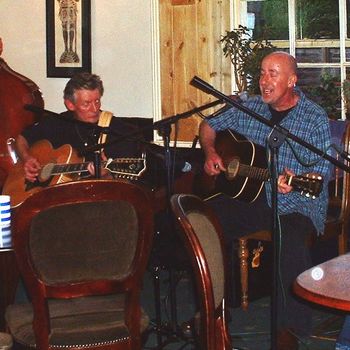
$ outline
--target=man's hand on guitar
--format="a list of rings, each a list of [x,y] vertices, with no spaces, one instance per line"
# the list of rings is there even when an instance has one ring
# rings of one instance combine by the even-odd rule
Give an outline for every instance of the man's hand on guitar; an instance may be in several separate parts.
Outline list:
[[[284,174],[278,176],[278,192],[284,194],[286,194],[292,191],[293,189],[293,188],[288,182],[288,178],[290,178],[294,176],[296,174],[291,171],[292,170],[286,169],[285,168]]]
[[[25,175],[25,179],[31,182],[35,182],[37,178],[39,175],[41,168],[41,166],[39,162],[36,158],[32,157],[28,157],[24,162],[24,167],[23,165]]]
[[[206,173],[210,176],[214,176],[220,174],[221,171],[226,171],[226,169],[223,164],[223,162],[220,156],[215,152],[214,152],[209,155],[207,155],[206,160],[204,165],[204,169]]]

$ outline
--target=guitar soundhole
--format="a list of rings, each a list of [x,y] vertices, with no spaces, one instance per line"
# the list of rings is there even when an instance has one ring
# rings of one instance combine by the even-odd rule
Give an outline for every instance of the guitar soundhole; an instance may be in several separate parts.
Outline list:
[[[240,164],[239,158],[232,158],[227,166],[226,177],[228,180],[232,180],[237,176]]]
[[[55,165],[54,163],[48,163],[50,164],[46,164],[41,170],[39,176],[39,180],[40,182],[44,182],[48,180],[51,177],[52,171]]]

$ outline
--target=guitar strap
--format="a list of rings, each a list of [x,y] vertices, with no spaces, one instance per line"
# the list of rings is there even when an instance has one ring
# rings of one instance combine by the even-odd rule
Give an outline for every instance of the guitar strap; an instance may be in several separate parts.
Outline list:
[[[103,127],[109,127],[110,124],[113,117],[113,113],[108,111],[102,111],[98,122],[98,126]],[[107,135],[106,133],[102,133],[99,138],[98,143],[101,144],[106,142]],[[103,150],[104,149],[101,149],[101,153]]]

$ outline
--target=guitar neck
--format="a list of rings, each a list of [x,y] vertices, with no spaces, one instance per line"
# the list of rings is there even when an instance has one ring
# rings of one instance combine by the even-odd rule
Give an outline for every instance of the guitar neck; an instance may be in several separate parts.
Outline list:
[[[285,175],[287,184],[293,187],[293,190],[297,191],[304,195],[308,197],[316,198],[320,193],[322,189],[323,181],[321,176],[317,174],[306,174],[297,176],[295,175]],[[263,169],[261,168],[248,166],[241,163],[237,174],[244,177],[250,178],[261,181],[267,181],[270,177],[268,169]]]
[[[237,175],[254,179],[261,181],[266,181],[270,178],[268,169],[260,168],[243,164],[239,165],[238,173]]]
[[[69,174],[87,172],[88,170],[88,166],[90,162],[83,162],[83,163],[63,164],[58,164],[54,165],[51,171],[51,175],[56,175]],[[103,167],[106,163],[107,162],[102,162]]]
[[[146,163],[145,159],[141,158],[118,158],[113,160],[101,161],[101,166],[111,172],[118,176],[122,176],[130,178],[140,177],[146,168]],[[85,162],[81,163],[61,164],[50,163],[45,165],[41,170],[39,177],[41,181],[45,181],[54,176],[68,174],[84,173],[88,171],[88,166],[91,162]]]

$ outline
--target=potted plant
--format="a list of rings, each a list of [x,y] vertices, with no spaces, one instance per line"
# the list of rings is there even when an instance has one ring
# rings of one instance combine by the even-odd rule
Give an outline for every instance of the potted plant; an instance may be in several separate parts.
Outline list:
[[[349,79],[345,79],[343,82],[342,86],[343,88],[343,95],[346,111],[346,115],[347,119],[350,119],[349,117],[350,113],[350,81]]]
[[[313,86],[309,88],[304,88],[309,97],[323,107],[327,113],[329,118],[336,120],[341,117],[341,97],[340,93],[341,87],[340,80],[339,76],[334,76],[327,72],[323,72],[320,77],[320,84],[317,86]]]
[[[240,25],[238,28],[231,31],[227,31],[225,35],[220,40],[223,45],[223,50],[225,57],[229,57],[234,67],[234,78],[239,92],[246,91],[251,94],[259,94],[259,83],[260,67],[262,59],[268,54],[278,49],[270,43],[267,39],[263,39],[253,40],[253,39],[248,28]]]

